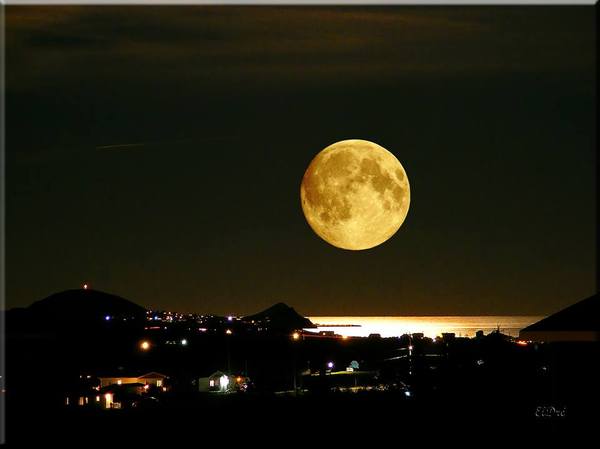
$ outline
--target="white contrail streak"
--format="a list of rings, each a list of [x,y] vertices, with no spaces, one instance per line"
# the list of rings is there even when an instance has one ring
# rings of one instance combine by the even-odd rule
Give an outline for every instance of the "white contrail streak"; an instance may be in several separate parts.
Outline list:
[[[100,146],[96,146],[96,149],[110,149],[127,148],[144,146],[147,144],[142,142],[143,143],[136,143],[116,144]]]
[[[99,150],[115,149],[126,148],[133,148],[145,146],[151,146],[171,144],[199,143],[203,142],[218,141],[231,140],[235,140],[238,138],[235,136],[216,136],[214,137],[195,138],[172,140],[163,141],[147,142],[129,143],[117,144],[113,144],[98,146],[94,147]]]

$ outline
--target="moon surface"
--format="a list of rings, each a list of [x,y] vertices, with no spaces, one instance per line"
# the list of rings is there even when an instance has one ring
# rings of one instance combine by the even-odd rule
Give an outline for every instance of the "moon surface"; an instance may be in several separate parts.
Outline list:
[[[386,149],[370,141],[354,139],[337,142],[323,149],[310,163],[304,175],[301,185],[301,201],[303,212],[307,221],[316,234],[335,247],[350,250],[363,250],[375,247],[386,241],[395,234],[405,220],[410,205],[410,188],[405,170],[396,157]]]

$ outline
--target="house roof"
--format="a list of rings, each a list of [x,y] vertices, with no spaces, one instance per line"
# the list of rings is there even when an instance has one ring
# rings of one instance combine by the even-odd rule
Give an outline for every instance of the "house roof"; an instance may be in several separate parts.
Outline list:
[[[164,379],[169,377],[165,375],[157,372],[151,372],[144,375],[138,376],[138,378],[143,379],[149,379],[153,378]]]
[[[168,376],[157,372],[149,372],[145,374],[141,374],[141,376],[139,372],[116,372],[112,373],[104,374],[98,376],[98,379],[123,378],[127,378],[150,379],[156,379],[154,378],[163,379],[168,378]]]
[[[206,376],[201,376],[201,378],[211,378],[225,376],[223,375],[230,377],[246,377],[239,374],[232,373],[228,374],[224,372],[218,370]]]
[[[523,329],[522,332],[543,331],[600,331],[600,298],[597,294],[588,298],[576,303],[537,322]]]

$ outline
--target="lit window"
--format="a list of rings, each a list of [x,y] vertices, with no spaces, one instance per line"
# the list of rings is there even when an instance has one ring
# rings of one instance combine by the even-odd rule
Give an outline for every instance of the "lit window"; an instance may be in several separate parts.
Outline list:
[[[209,379],[209,385],[210,387],[214,387],[215,386],[215,382],[212,378],[210,381]],[[67,404],[68,402],[68,397],[67,399]]]
[[[156,382],[156,386],[159,387],[163,386],[162,385],[162,380],[157,380]]]
[[[113,401],[113,396],[111,393],[107,393],[106,395],[105,393],[105,399],[106,403],[105,406],[107,409],[112,407]]]

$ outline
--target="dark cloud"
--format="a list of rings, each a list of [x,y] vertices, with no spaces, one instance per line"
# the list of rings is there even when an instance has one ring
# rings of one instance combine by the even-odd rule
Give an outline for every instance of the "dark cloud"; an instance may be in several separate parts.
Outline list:
[[[182,79],[228,87],[236,78],[260,86],[275,81],[302,86],[306,82],[329,83],[355,79],[390,82],[398,78],[412,78],[427,74],[442,76],[468,73],[480,75],[519,72],[538,72],[547,70],[574,72],[591,71],[594,63],[594,48],[588,37],[593,27],[592,17],[583,10],[548,8],[472,8],[459,10],[448,8],[359,8],[185,7],[85,7],[64,8],[9,7],[7,17],[8,41],[12,49],[7,60],[21,76],[10,80],[9,87],[34,89],[40,85],[34,76],[39,70],[58,77],[57,83],[69,83],[72,78],[101,73],[98,81],[118,80],[138,66],[138,82],[151,82],[158,75],[164,84]]]

